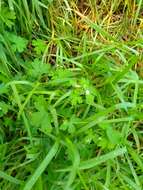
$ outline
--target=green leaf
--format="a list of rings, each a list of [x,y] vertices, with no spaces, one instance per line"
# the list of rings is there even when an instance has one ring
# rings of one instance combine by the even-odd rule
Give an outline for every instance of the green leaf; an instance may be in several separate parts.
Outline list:
[[[32,41],[32,45],[34,46],[34,49],[39,56],[41,54],[44,53],[45,50],[47,45],[46,45],[45,41],[44,41],[40,39],[37,39]]]
[[[43,64],[40,60],[36,58],[31,64],[32,68],[27,71],[29,71],[29,75],[33,77],[37,77],[36,78],[42,75],[43,74],[49,74],[50,72],[50,65],[46,64]]]
[[[18,51],[19,53],[23,52],[26,47],[28,43],[28,39],[27,41],[26,39],[19,36],[14,36],[13,41],[13,43],[12,47],[15,52]]]
[[[11,11],[7,8],[9,7],[2,7],[0,10],[0,22],[2,22],[7,26],[10,28],[13,24],[14,26],[14,20],[16,19],[15,12],[13,11]]]
[[[103,137],[100,137],[99,139],[98,146],[102,148],[103,149],[107,148],[108,146],[108,142],[107,138]]]
[[[71,103],[74,107],[75,106],[78,104],[81,104],[83,102],[80,92],[81,91],[75,90],[71,93],[70,97],[71,101]]]
[[[35,143],[31,145],[32,144],[26,145],[24,146],[26,153],[26,158],[29,160],[35,160],[39,155],[41,149],[40,148],[40,143],[37,139],[37,143],[36,141]]]
[[[59,79],[63,78],[62,79],[72,78],[73,77],[73,73],[69,70],[68,69],[64,69],[58,68],[55,72],[53,78],[54,80]]]
[[[108,138],[112,144],[120,144],[121,142],[121,135],[118,131],[114,129],[110,126],[110,128],[109,126],[106,130],[106,133]]]
[[[6,36],[11,43],[11,46],[14,52],[19,52],[19,53],[23,52],[26,48],[28,43],[28,40],[20,36],[18,36],[14,34],[6,32]]]
[[[80,120],[74,115],[73,115],[67,120],[68,119],[64,120],[65,121],[61,124],[60,128],[61,130],[66,131],[67,129],[68,133],[73,134],[74,133],[76,129],[75,126],[75,122],[78,122]]]
[[[68,131],[70,134],[73,134],[75,131],[76,130],[74,125],[71,121],[69,124]]]
[[[94,96],[91,94],[86,94],[86,103],[90,105],[92,105],[94,102]]]
[[[60,129],[64,131],[66,131],[68,128],[68,121],[66,120],[60,125]]]
[[[4,116],[8,111],[9,107],[5,102],[0,102],[0,117]]]
[[[32,113],[31,118],[32,125],[39,129],[46,134],[47,134],[51,133],[52,129],[51,122],[51,117],[50,113],[49,113],[42,107],[39,111]]]

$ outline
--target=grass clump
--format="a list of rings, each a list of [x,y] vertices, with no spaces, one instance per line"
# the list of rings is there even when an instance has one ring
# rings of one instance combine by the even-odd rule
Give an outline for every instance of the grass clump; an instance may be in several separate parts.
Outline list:
[[[143,159],[142,150],[143,98],[142,94],[143,86],[142,62],[143,54],[143,19],[143,0],[124,1],[118,0],[99,1],[85,0],[73,1],[61,0],[35,0],[31,1],[23,0],[1,0],[0,5],[0,190],[7,190],[56,190],[60,189],[69,190],[114,190],[118,189],[125,190],[143,190]]]

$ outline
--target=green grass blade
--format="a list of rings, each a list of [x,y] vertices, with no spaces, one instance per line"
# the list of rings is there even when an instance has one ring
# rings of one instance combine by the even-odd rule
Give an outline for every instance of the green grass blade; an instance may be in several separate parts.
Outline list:
[[[39,85],[39,83],[37,83],[31,91],[26,98],[24,102],[21,106],[19,110],[18,117],[18,119],[21,115],[26,105],[29,101],[32,96]]]
[[[22,181],[19,180],[9,175],[2,171],[0,171],[0,178],[2,178],[12,183],[17,184],[21,184]]]
[[[69,177],[66,184],[65,189],[68,190],[70,187],[72,183],[73,183],[77,173],[79,167],[80,161],[80,156],[78,151],[74,144],[68,139],[66,140],[67,144],[69,150],[73,156],[72,155],[73,159],[72,160],[73,164]]]
[[[131,156],[131,157],[136,163],[143,173],[143,162],[139,155],[133,148],[129,148],[128,151]]]
[[[90,159],[86,161],[81,162],[80,167],[79,166],[80,170],[82,170],[89,169],[94,167],[98,165],[111,159],[113,159],[126,153],[127,151],[128,150],[124,147],[125,148],[120,148],[116,150],[113,151],[101,156],[94,158]]]
[[[32,136],[30,128],[28,121],[24,112],[22,114],[22,118],[24,122],[28,135],[29,135],[29,139],[31,144],[33,143]],[[11,83],[11,87],[13,91],[14,95],[15,98],[18,105],[19,109],[22,109],[22,105],[21,102],[20,97],[17,90],[16,85],[12,84]]]
[[[132,163],[127,154],[126,153],[126,158],[128,163],[133,176],[136,184],[138,187],[142,187],[141,186],[139,179],[133,166]]]
[[[56,142],[48,153],[47,155],[35,171],[34,174],[33,174],[25,185],[23,189],[24,190],[31,190],[33,186],[44,171],[51,161],[56,154],[58,150],[59,146],[59,144],[60,143]]]
[[[141,188],[136,185],[135,182],[134,182],[127,176],[123,174],[120,174],[120,177],[129,185],[135,190],[141,190]]]

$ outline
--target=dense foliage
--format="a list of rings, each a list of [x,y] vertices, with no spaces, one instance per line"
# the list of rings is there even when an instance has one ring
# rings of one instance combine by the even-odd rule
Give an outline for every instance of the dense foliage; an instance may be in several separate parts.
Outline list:
[[[143,68],[143,0],[70,0],[1,0],[0,5],[0,190],[7,190],[96,190],[143,190],[143,130]]]

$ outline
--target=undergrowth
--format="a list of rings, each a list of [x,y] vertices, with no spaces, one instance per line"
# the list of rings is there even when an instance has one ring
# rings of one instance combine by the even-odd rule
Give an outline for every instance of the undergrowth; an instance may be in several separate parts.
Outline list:
[[[143,0],[137,0],[70,0],[31,0],[0,0],[0,7],[0,190],[111,190],[143,190],[143,134],[142,130],[143,126],[143,55]]]

